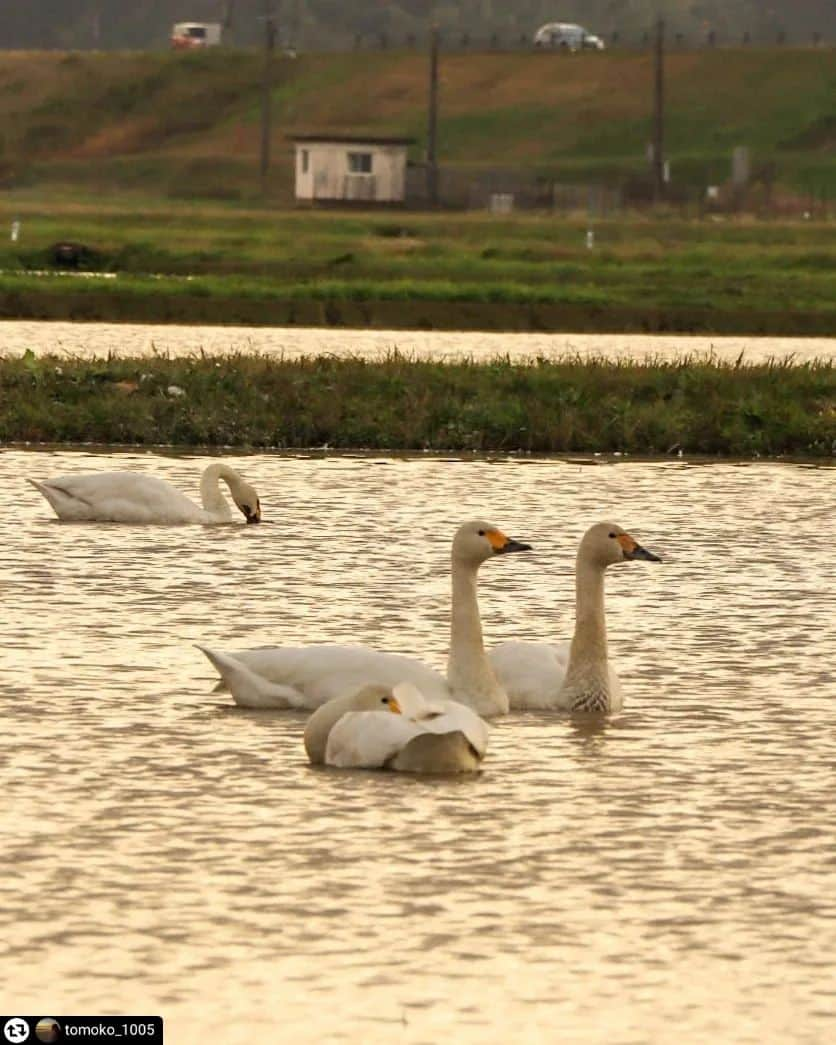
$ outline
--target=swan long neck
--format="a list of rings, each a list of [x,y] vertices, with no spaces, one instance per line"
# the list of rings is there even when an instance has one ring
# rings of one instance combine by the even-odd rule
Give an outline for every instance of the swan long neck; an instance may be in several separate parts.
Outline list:
[[[478,566],[455,558],[452,562],[452,594],[450,646],[448,659],[447,678],[453,697],[461,700],[483,714],[505,713],[508,709],[508,699],[498,682],[485,652],[483,636],[477,598],[477,584]]]
[[[226,481],[227,487],[239,481],[238,473],[226,464],[218,462],[209,465],[202,474],[200,485],[201,501],[204,509],[208,512],[215,515],[231,515],[229,505],[220,489],[220,480]]]
[[[604,597],[604,569],[590,564],[578,562],[576,570],[576,624],[573,640],[573,647],[588,657],[607,659],[607,642]]]
[[[569,663],[563,687],[564,692],[570,699],[571,706],[578,710],[606,710],[611,699],[610,692],[604,596],[604,568],[579,559],[576,568],[576,625],[571,645]]]

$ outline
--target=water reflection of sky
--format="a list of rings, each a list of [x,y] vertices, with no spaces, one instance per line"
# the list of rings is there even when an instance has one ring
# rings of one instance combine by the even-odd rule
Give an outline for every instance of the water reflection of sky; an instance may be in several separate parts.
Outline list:
[[[284,1041],[645,1042],[703,1042],[824,1041],[828,1035],[835,933],[831,818],[836,642],[836,561],[830,551],[834,470],[772,463],[607,462],[260,454],[230,458],[260,490],[264,526],[154,528],[60,524],[24,478],[113,466],[146,468],[195,494],[202,456],[3,450],[0,465],[6,507],[0,520],[0,681],[5,713],[5,848],[0,862],[2,974],[20,1010],[36,1011],[48,996],[55,1012],[162,1012],[174,1042],[247,1041],[263,1013]],[[607,582],[610,643],[628,700],[625,712],[595,730],[549,714],[516,714],[496,724],[483,774],[468,780],[434,781],[310,769],[301,749],[302,716],[241,712],[213,688],[212,671],[191,643],[204,640],[225,647],[335,640],[416,652],[443,667],[447,638],[449,539],[456,524],[483,514],[535,550],[482,568],[480,594],[486,637],[563,638],[571,627],[572,559],[582,529],[600,517],[615,519],[666,561],[613,568]]]

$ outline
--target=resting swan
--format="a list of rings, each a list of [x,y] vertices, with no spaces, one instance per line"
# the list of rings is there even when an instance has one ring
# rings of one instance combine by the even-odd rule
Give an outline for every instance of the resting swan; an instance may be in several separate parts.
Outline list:
[[[227,655],[199,646],[220,672],[236,703],[250,707],[302,707],[314,709],[338,696],[370,684],[392,687],[402,681],[412,682],[428,700],[454,698],[486,716],[508,713],[508,696],[498,682],[485,652],[476,593],[478,566],[496,556],[530,549],[529,545],[512,540],[492,524],[478,520],[461,525],[454,537],[451,558],[452,597],[450,646],[446,679],[438,672],[412,657],[382,652],[358,646],[318,645],[299,647],[265,647]],[[237,663],[249,669],[247,677],[233,670]],[[266,684],[258,688],[253,678]]]
[[[498,644],[491,652],[490,659],[500,683],[507,689],[512,709],[552,709],[601,712],[619,711],[623,705],[623,696],[618,678],[608,662],[604,599],[604,573],[608,566],[625,561],[638,559],[659,562],[659,558],[639,545],[631,535],[615,524],[602,522],[591,527],[581,540],[576,561],[576,624],[572,642],[557,644],[510,641]]]
[[[228,486],[231,497],[249,523],[261,522],[261,509],[257,492],[234,469],[223,463],[212,463],[203,472],[200,484],[202,508],[164,480],[132,471],[118,471],[72,474],[44,481],[28,480],[47,499],[61,520],[136,523],[178,524],[183,523],[219,524],[232,522],[231,510],[220,489],[221,479]]]
[[[368,684],[358,692],[332,700],[315,711],[306,725],[304,736],[305,747],[311,762],[346,768],[383,768],[416,773],[449,773],[475,771],[488,749],[488,725],[470,708],[451,700],[429,700],[410,682],[402,682],[391,688]]]

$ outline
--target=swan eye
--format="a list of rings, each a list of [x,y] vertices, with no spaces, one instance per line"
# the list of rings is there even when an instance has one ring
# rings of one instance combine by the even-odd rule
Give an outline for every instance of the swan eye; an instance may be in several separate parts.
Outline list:
[[[387,705],[391,702],[389,697],[383,697],[385,698],[381,698],[381,703],[385,705]]]
[[[612,531],[609,535],[610,538],[614,539],[618,536],[613,532]]]
[[[485,530],[480,529],[478,532],[479,536],[485,536]]]

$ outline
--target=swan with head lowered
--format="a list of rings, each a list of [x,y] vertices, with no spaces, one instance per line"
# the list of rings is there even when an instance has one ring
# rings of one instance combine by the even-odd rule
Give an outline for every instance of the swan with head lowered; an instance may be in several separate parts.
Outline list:
[[[531,549],[529,545],[510,539],[493,524],[478,520],[461,525],[454,536],[451,555],[452,596],[450,644],[446,677],[413,657],[377,651],[362,646],[316,645],[297,647],[268,647],[226,654],[199,645],[220,673],[234,700],[243,707],[315,709],[328,701],[371,684],[392,687],[401,682],[411,682],[428,700],[454,699],[487,716],[508,713],[508,696],[498,681],[485,652],[477,598],[477,572],[482,563],[495,557]],[[233,670],[240,664],[248,669],[246,675]]]
[[[261,522],[261,506],[256,490],[226,463],[216,462],[205,468],[200,481],[201,507],[163,479],[131,471],[116,471],[72,474],[42,481],[28,480],[49,502],[60,519],[70,521],[91,521],[139,524],[150,523],[173,524],[225,524],[233,521],[230,506],[220,489],[221,480],[226,484],[233,501],[249,523]]]
[[[577,712],[608,712],[621,710],[623,703],[623,695],[619,681],[609,662],[604,602],[604,574],[609,566],[631,560],[662,561],[638,544],[633,537],[618,525],[602,522],[588,529],[581,541],[576,560],[576,624],[572,641],[556,644],[510,641],[499,644],[491,651],[490,659],[497,676],[509,695],[511,709],[556,709]]]
[[[450,773],[469,772],[478,769],[488,747],[488,725],[469,707],[451,700],[429,700],[410,682],[401,682],[391,688],[374,684],[367,685],[357,692],[336,698],[317,709],[306,723],[304,735],[305,748],[311,763],[346,768],[387,769],[418,773]]]

